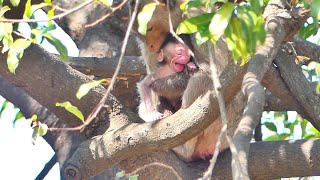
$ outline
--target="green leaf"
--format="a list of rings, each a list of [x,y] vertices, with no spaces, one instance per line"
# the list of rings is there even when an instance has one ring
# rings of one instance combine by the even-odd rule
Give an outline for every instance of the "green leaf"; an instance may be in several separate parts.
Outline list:
[[[109,7],[111,7],[113,3],[113,0],[98,0],[101,2],[106,6]]]
[[[32,28],[31,33],[38,37],[39,36],[41,36],[50,31],[56,29],[56,27],[53,23],[52,25],[50,25],[44,28],[40,29],[33,29]]]
[[[129,176],[128,179],[131,180],[138,180],[138,175],[133,175],[135,176]]]
[[[190,9],[192,8],[196,8],[201,6],[201,4],[200,0],[189,0],[191,1],[186,1],[186,2],[180,5],[180,9],[185,13],[186,12]]]
[[[3,39],[2,42],[3,44],[2,53],[4,53],[8,51],[13,43],[13,38],[11,34],[6,34]]]
[[[37,115],[33,115],[30,119],[33,121],[37,121]]]
[[[23,16],[24,19],[29,19],[32,15],[31,0],[27,0],[26,4],[25,5],[25,10]]]
[[[13,25],[10,23],[4,23],[4,36],[2,41],[3,45],[2,52],[3,53],[7,52],[10,48],[11,44],[12,46],[13,41],[12,34],[11,36],[13,29]]]
[[[0,23],[0,41],[3,39],[6,33],[5,32],[5,23],[1,22]]]
[[[121,171],[116,173],[116,177],[120,178],[125,176],[125,171]]]
[[[23,119],[24,116],[23,115],[21,111],[19,111],[16,115],[14,120],[13,123],[13,127],[15,127],[15,123],[20,120]]]
[[[228,25],[231,18],[232,14],[234,10],[235,4],[231,3],[225,3],[227,4],[223,4],[222,6],[213,17],[209,26],[209,30],[211,34],[211,40],[215,45],[215,43],[224,33],[224,32]]]
[[[82,113],[77,107],[72,105],[71,103],[67,101],[68,102],[60,103],[56,103],[56,106],[63,107],[68,111],[73,114],[77,117],[83,122],[84,122],[84,117]]]
[[[306,134],[306,129],[308,122],[307,120],[303,119],[301,117],[298,119],[302,119],[302,120],[300,124],[302,135],[303,138]]]
[[[274,123],[269,122],[266,122],[262,124],[264,125],[271,131],[273,131],[277,133],[277,128],[274,124]]]
[[[318,25],[318,20],[320,20],[320,0],[313,0],[312,2],[310,15],[314,18],[314,20]]]
[[[207,28],[210,23],[213,16],[213,13],[207,13],[194,17],[193,17],[182,22],[181,22],[177,28],[177,34],[191,34],[196,32],[200,30],[200,28]]]
[[[7,6],[5,6],[1,8],[0,13],[0,17],[3,17],[6,12],[10,10],[12,10]]]
[[[20,110],[16,115],[15,117],[15,121],[16,120],[23,118],[24,116]]]
[[[52,9],[48,11],[47,15],[49,19],[53,17],[54,16],[55,8],[53,7]],[[48,25],[51,26],[53,25],[52,21],[48,21]]]
[[[32,42],[26,39],[17,39],[11,46],[9,52],[8,51],[7,64],[9,69],[11,73],[15,74],[15,71],[18,65],[20,60],[23,55],[24,50],[30,46]]]
[[[37,126],[38,130],[37,132],[39,136],[43,136],[47,133],[48,129],[48,126],[45,124],[43,124],[39,122],[39,126],[38,127]]]
[[[0,113],[2,113],[7,106],[9,102],[8,102],[6,99],[2,105],[1,110],[0,108]]]
[[[278,134],[274,134],[276,135],[272,135],[268,137],[265,139],[263,140],[266,141],[274,141],[279,140],[279,138]]]
[[[279,134],[279,140],[284,140],[288,139],[291,135],[292,134],[282,133],[284,134]]]
[[[146,35],[147,29],[147,25],[148,23],[151,19],[154,11],[158,3],[154,2],[155,3],[150,3],[144,6],[140,13],[138,15],[138,26],[139,24],[138,30],[142,35]]]
[[[67,61],[68,59],[68,51],[65,46],[61,43],[61,41],[53,36],[48,32],[44,34],[44,36],[48,41],[51,45],[52,44],[59,53],[61,57],[61,58],[63,61]]]
[[[94,81],[82,84],[79,88],[77,94],[76,92],[76,96],[79,100],[80,99],[84,96],[93,88],[99,85],[104,82],[108,82],[107,81],[106,79],[100,79],[102,80]]]
[[[18,6],[20,2],[20,0],[10,0],[11,4],[14,6]]]
[[[31,6],[31,2],[29,5],[29,0],[26,4],[26,6],[24,14],[24,19],[30,19],[35,11],[44,7],[49,6],[51,5],[47,3],[43,3],[32,5]]]
[[[320,82],[318,82],[316,88],[317,95],[318,94],[320,94]]]
[[[44,0],[45,3],[51,4],[51,0]]]
[[[302,27],[298,33],[298,36],[304,39],[306,39],[312,35],[315,35],[317,32],[317,27],[318,29],[317,25],[313,24],[307,24],[307,25]]]
[[[250,3],[254,12],[257,14],[261,14],[263,10],[264,3],[263,0],[250,0]]]

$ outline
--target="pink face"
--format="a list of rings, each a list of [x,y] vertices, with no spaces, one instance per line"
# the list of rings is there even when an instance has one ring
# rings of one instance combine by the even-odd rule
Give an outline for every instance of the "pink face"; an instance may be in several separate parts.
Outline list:
[[[191,56],[189,52],[189,49],[183,46],[182,44],[178,43],[168,43],[160,53],[159,57],[159,61],[163,61],[165,55],[169,59],[171,68],[176,72],[183,72],[186,66],[190,61]]]

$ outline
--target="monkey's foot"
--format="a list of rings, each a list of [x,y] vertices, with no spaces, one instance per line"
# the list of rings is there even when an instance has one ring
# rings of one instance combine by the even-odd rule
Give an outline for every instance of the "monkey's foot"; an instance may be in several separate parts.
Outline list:
[[[151,121],[154,121],[162,119],[166,116],[165,115],[159,112],[151,112],[153,113],[149,116],[154,120]]]

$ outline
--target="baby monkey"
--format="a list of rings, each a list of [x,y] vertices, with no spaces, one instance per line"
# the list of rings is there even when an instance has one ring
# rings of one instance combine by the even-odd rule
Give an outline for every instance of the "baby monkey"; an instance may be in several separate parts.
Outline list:
[[[155,72],[146,76],[142,81],[138,83],[138,90],[140,94],[140,103],[139,114],[141,118],[148,122],[153,121],[164,118],[164,114],[157,110],[157,102],[154,95],[164,99],[170,105],[173,112],[179,110],[181,105],[181,98],[185,89],[186,89],[190,76],[189,72],[194,72],[198,67],[190,60],[192,59],[188,47],[186,47],[180,43],[173,37],[170,37],[164,44],[159,54],[158,61],[158,67]]]

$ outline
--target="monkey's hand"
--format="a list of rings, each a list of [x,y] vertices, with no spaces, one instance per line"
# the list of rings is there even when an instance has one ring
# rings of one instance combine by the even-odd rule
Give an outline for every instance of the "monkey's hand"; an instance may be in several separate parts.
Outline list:
[[[195,73],[198,69],[198,68],[193,62],[189,62],[186,64],[187,70],[189,73]]]
[[[144,121],[148,122],[155,121],[161,119],[165,117],[165,114],[159,112],[155,109],[149,108],[145,103],[141,103],[139,106],[139,115]]]
[[[164,118],[165,116],[165,115],[157,111],[149,111],[151,112],[147,112],[142,115],[140,115],[142,119],[143,119],[147,122],[156,121]]]

